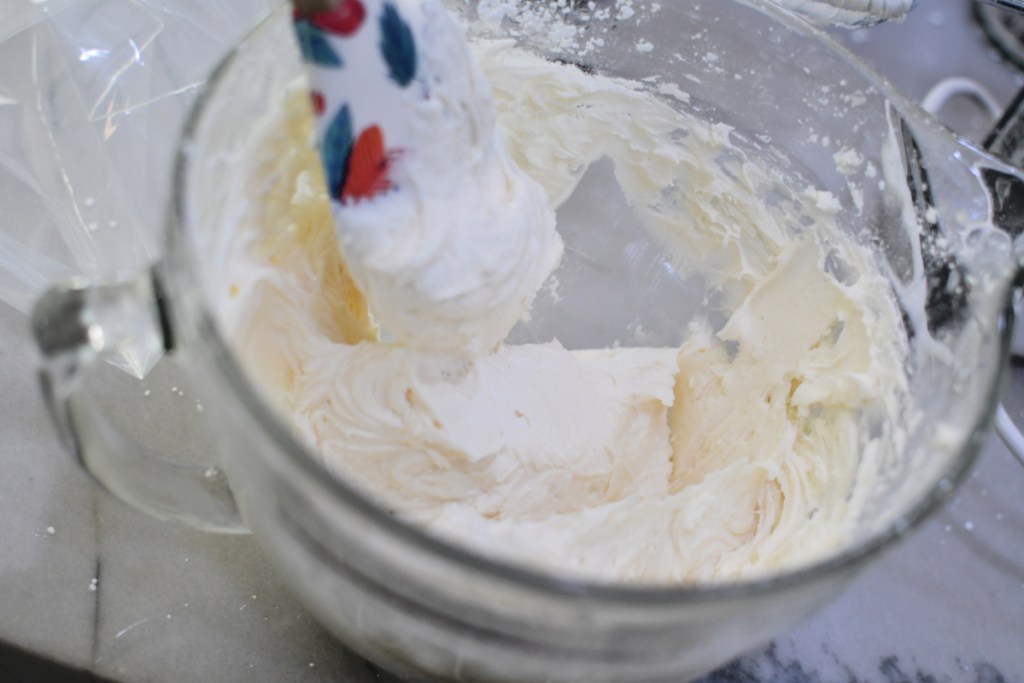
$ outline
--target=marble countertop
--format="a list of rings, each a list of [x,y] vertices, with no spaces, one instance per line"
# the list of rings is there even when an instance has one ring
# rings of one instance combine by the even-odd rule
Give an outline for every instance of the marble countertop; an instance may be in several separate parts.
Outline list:
[[[98,491],[64,453],[50,425],[37,388],[25,316],[0,303],[0,428],[3,466],[0,489],[0,641],[117,681],[394,681],[335,642],[288,593],[249,537],[208,535],[150,519]],[[708,677],[707,681],[796,683],[838,681],[1008,683],[1024,681],[1024,472],[995,437],[984,450],[972,475],[946,506],[915,533],[872,565],[843,596],[793,631]],[[953,51],[949,36],[965,32],[966,3],[959,0],[928,0],[904,23],[845,35],[842,40],[877,65],[912,97],[922,98],[930,85],[950,73],[949,50],[957,56],[956,73],[980,80],[1005,104],[1022,80],[1007,69],[990,69],[992,55]],[[1024,418],[1024,369],[1014,369],[1009,375],[1008,394],[1012,415]],[[907,51],[908,37],[924,27],[937,39]],[[988,122],[967,121],[969,135],[984,129]]]

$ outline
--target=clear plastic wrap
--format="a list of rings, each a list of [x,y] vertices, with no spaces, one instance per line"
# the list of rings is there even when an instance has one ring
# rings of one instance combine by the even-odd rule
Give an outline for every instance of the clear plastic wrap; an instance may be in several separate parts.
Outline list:
[[[200,85],[220,57],[281,0],[0,0],[0,298],[25,313],[49,284],[75,277],[118,279],[155,260],[164,213],[171,158],[182,121]],[[141,375],[155,359],[126,359],[126,369]]]
[[[154,0],[4,0],[0,5],[0,274],[0,298],[25,313],[48,284],[77,277],[118,279],[155,259],[173,147],[184,116],[197,89],[217,59],[278,3],[271,0],[175,0],[174,4]],[[132,372],[142,373],[153,360],[136,358]]]
[[[165,205],[171,157],[184,116],[200,85],[221,55],[282,0],[0,0],[0,298],[25,313],[49,284],[75,277],[122,279],[156,258]],[[153,360],[139,358],[124,364],[136,374],[143,374]]]

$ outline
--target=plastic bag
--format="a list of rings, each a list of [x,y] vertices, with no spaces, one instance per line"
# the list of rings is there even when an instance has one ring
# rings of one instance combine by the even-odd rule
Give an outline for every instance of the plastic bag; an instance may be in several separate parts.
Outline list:
[[[203,80],[226,51],[283,0],[0,0],[0,298],[25,313],[48,285],[78,276],[116,279],[132,274],[157,258],[174,147],[185,116]],[[888,11],[909,9],[913,0],[777,0],[803,12],[856,5]],[[157,359],[140,352],[120,360],[119,365],[141,378]]]
[[[175,144],[188,109],[206,76],[230,47],[281,2],[269,0],[0,0],[0,294],[0,298],[25,313],[48,285],[75,277],[118,279],[134,273],[157,258]],[[119,365],[141,378],[158,358],[128,354]]]

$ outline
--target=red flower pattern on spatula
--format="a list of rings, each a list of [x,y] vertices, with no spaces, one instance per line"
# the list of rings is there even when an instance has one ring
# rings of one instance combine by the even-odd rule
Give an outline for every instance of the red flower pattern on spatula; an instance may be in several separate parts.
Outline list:
[[[309,15],[307,19],[312,25],[326,32],[343,37],[349,36],[357,32],[364,20],[366,14],[364,6],[360,0],[342,0],[332,10],[325,12],[317,12]]]
[[[385,151],[383,134],[379,126],[373,125],[360,132],[349,155],[347,173],[340,197],[343,204],[355,200],[370,198],[389,189],[391,185],[387,174],[391,164],[391,159]]]
[[[317,116],[322,116],[325,110],[325,99],[323,94],[319,91],[314,89],[310,93],[313,110]]]

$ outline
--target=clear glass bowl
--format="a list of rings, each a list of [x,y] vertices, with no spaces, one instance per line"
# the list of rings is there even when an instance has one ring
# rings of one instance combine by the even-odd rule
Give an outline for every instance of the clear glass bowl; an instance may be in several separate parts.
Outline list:
[[[1012,238],[992,224],[1019,183],[1017,172],[957,139],[823,34],[762,2],[722,2],[663,3],[659,12],[640,1],[635,21],[590,19],[585,28],[604,42],[583,54],[553,45],[549,31],[505,24],[523,46],[604,74],[638,80],[657,75],[690,93],[689,110],[736,128],[751,142],[750,154],[767,155],[840,199],[842,229],[873,251],[900,302],[912,351],[907,368],[919,419],[909,423],[901,461],[889,464],[876,512],[858,520],[860,531],[850,543],[811,565],[758,580],[677,588],[601,585],[552,576],[489,560],[427,535],[393,518],[355,488],[328,474],[258,391],[222,335],[204,288],[240,199],[231,181],[260,116],[278,103],[302,72],[285,9],[276,13],[238,46],[207,84],[181,141],[163,261],[131,286],[54,291],[36,308],[35,331],[46,360],[45,384],[59,423],[86,467],[111,490],[146,510],[213,528],[230,529],[239,522],[235,501],[269,557],[316,616],[354,650],[409,678],[485,681],[678,681],[704,673],[794,625],[838,592],[866,563],[935,508],[969,469],[993,414],[1007,348],[1004,315],[1017,259]],[[561,303],[541,298],[531,321],[513,332],[519,340],[557,336],[570,348],[637,342],[678,343],[694,310],[685,280],[664,279],[666,256],[609,188],[610,175],[595,167],[576,191],[611,202],[601,210],[618,218],[594,239],[575,229],[591,202],[571,196],[559,212],[560,231],[574,248],[565,264]],[[87,393],[79,368],[123,339],[143,337],[185,354],[195,379],[201,384],[218,466],[172,464],[148,457],[113,435]],[[902,189],[884,191],[865,164],[851,174],[837,173],[834,153],[847,148],[855,150]],[[94,328],[57,325],[84,310]],[[623,257],[623,237],[644,245]],[[473,19],[476,3],[458,3],[456,9]],[[81,331],[95,328],[109,332],[100,342]],[[630,338],[642,326],[647,337]]]

